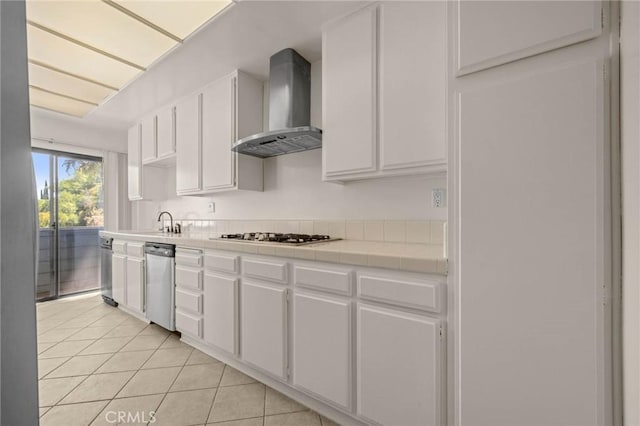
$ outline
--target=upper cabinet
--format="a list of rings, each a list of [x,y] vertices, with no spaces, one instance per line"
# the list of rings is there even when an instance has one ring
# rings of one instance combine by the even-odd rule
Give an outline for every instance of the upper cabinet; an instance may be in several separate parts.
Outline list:
[[[440,173],[446,170],[446,2],[386,2],[368,7],[330,24],[323,33],[323,179],[341,181],[413,174]]]
[[[140,121],[141,141],[141,159],[143,165],[149,165],[160,166],[173,165],[175,162],[175,133],[174,114],[175,108],[172,106],[168,106],[146,117]]]
[[[156,128],[157,121],[155,115],[151,115],[140,122],[141,134],[141,155],[143,164],[147,164],[157,159],[157,151]]]
[[[238,189],[263,191],[263,167],[261,159],[234,153],[231,149],[236,140],[262,131],[263,83],[239,71],[237,71],[214,82],[179,102],[176,107],[176,143],[177,149],[176,186],[178,195],[196,195]]]
[[[600,1],[490,2],[461,1],[453,6],[455,9],[453,22],[456,26],[454,34],[458,52],[454,56],[456,63],[456,72],[458,76],[485,69],[597,37],[601,33],[603,24],[603,9]]]
[[[190,193],[199,191],[201,187],[201,154],[200,150],[201,146],[200,141],[200,115],[201,93],[196,93],[182,99],[176,106],[176,147],[177,151],[176,164],[176,186],[178,194],[185,193]]]
[[[166,199],[163,186],[164,178],[164,170],[157,167],[143,166],[142,157],[142,145],[143,127],[140,122],[130,128],[128,132],[128,198],[133,201],[139,200]]]
[[[143,199],[141,186],[142,176],[141,153],[140,134],[140,124],[136,124],[128,130],[128,198],[131,200],[139,200]]]
[[[175,106],[169,106],[157,112],[156,117],[156,147],[157,159],[161,160],[169,158],[175,158],[176,151],[175,134]]]

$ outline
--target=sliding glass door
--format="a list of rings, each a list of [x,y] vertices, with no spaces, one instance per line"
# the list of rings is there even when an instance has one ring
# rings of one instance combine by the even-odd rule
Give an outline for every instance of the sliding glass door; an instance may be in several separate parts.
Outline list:
[[[102,162],[100,158],[44,150],[34,149],[32,153],[37,185],[38,216],[40,228],[38,258],[37,300],[44,300],[94,290],[100,287],[100,268],[99,231],[103,229],[104,221],[103,173]]]

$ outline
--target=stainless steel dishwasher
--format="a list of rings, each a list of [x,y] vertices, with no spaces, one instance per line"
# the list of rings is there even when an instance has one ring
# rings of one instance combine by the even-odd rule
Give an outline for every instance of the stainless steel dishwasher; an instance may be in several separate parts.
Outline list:
[[[145,275],[145,310],[147,318],[151,321],[171,331],[175,330],[175,245],[156,243],[145,243],[146,270]]]
[[[112,246],[113,238],[101,237],[100,243],[101,251],[100,273],[101,279],[101,291],[103,300],[107,303],[113,306],[118,306],[117,302],[113,300],[112,283]]]

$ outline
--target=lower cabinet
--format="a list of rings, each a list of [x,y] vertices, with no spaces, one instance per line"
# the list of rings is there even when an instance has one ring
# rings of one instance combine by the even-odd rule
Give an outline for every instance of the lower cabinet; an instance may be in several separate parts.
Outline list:
[[[137,258],[127,257],[126,262],[126,303],[127,307],[140,313],[144,313],[144,260],[141,258]]]
[[[422,425],[429,426],[441,425],[441,344],[439,320],[403,312],[399,310],[382,308],[359,303],[357,310],[357,414],[363,417],[383,425],[406,426]]]
[[[175,268],[175,298],[176,330],[193,338],[198,340],[202,340],[203,336],[204,309],[203,280],[202,262],[203,254],[202,250],[183,247],[176,247]]]
[[[241,342],[240,353],[243,360],[281,379],[287,379],[287,359],[286,355],[287,341],[287,289],[282,287],[243,281],[241,285]]]
[[[126,280],[126,261],[127,257],[119,254],[113,254],[112,259],[112,296],[114,300],[120,304],[126,305],[126,294],[125,290]]]
[[[351,407],[351,302],[346,300],[296,292],[294,296],[293,321],[293,385],[305,389],[329,401],[347,409]]]
[[[208,273],[206,272],[204,282],[204,340],[208,343],[233,354],[237,354],[237,293],[238,279],[224,277]]]
[[[112,295],[114,300],[123,306],[138,314],[144,313],[144,247],[144,243],[133,242],[129,242],[121,240],[114,240],[112,262]]]

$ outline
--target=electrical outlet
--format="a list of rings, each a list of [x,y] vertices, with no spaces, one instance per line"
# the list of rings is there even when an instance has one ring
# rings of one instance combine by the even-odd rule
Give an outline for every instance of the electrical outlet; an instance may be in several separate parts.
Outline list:
[[[446,205],[446,189],[440,188],[436,189],[432,189],[432,207],[438,208],[445,207]]]
[[[209,202],[208,205],[208,212],[210,213],[214,213],[215,211],[215,203],[213,202]]]

